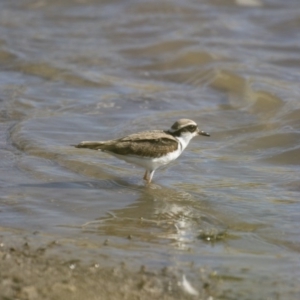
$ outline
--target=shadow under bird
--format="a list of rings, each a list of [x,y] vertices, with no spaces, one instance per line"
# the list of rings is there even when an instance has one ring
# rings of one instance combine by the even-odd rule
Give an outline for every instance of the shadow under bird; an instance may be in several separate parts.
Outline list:
[[[145,131],[129,135],[118,139],[105,141],[84,141],[74,146],[77,148],[86,148],[94,150],[101,150],[129,163],[131,163],[146,169],[143,179],[148,183],[150,183],[156,169],[171,162],[179,157],[189,143],[197,135],[210,136],[209,133],[199,130],[197,125],[193,120],[185,119],[180,119],[174,123],[168,131],[160,130]]]

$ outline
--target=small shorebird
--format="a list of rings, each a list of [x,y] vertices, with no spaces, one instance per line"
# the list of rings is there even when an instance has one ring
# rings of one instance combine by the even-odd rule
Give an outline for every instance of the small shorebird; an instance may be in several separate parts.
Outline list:
[[[187,146],[193,137],[198,135],[211,136],[207,133],[199,130],[197,125],[194,121],[187,119],[180,119],[172,125],[172,127],[168,131],[158,130],[146,131],[133,134],[118,139],[105,141],[84,141],[75,146],[77,148],[86,148],[94,150],[101,150],[127,162],[137,165],[146,169],[145,174],[143,179],[150,183],[153,177],[155,170],[160,166],[165,165],[178,158]]]

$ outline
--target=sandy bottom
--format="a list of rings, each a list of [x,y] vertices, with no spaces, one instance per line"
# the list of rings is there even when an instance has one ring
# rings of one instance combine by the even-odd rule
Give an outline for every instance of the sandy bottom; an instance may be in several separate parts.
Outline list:
[[[156,271],[150,270],[143,265],[135,268],[129,267],[123,262],[117,263],[113,266],[108,266],[106,261],[95,263],[87,263],[71,257],[74,249],[63,246],[55,240],[43,243],[43,247],[37,246],[38,239],[31,239],[15,233],[11,235],[2,232],[0,236],[0,259],[1,263],[0,276],[0,299],[53,299],[57,300],[62,299],[146,299],[189,299],[193,298],[214,299],[217,295],[218,278],[203,271],[202,279],[197,278],[197,286],[195,287],[177,270],[165,268]]]

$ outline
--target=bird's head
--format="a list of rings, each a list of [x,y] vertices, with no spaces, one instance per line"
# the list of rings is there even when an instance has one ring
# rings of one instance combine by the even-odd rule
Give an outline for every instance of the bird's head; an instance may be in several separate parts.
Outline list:
[[[181,119],[177,121],[176,121],[168,131],[171,134],[175,137],[183,139],[187,144],[188,144],[191,139],[196,136],[201,135],[206,136],[210,136],[210,134],[204,131],[199,130],[198,126],[193,120],[185,119]]]

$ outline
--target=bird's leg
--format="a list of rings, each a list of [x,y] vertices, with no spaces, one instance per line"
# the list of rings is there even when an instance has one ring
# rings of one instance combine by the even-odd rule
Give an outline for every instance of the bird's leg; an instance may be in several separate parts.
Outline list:
[[[151,170],[148,178],[147,181],[148,184],[151,183],[155,170]]]
[[[146,170],[143,178],[147,183],[147,184],[151,183],[151,181],[153,177],[155,170],[151,170],[151,171]]]
[[[143,178],[144,180],[148,181],[148,170],[146,170]]]

